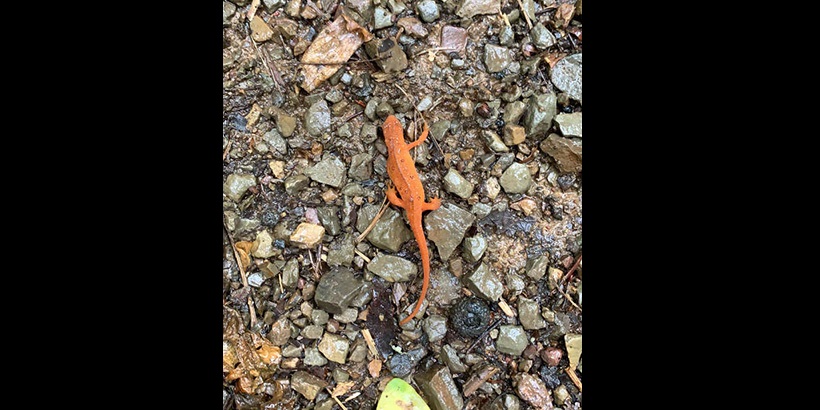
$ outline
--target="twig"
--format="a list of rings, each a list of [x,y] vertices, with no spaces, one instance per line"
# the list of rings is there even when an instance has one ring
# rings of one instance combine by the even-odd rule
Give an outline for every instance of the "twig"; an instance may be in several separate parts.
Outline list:
[[[533,26],[528,16],[528,15],[524,9],[524,7],[521,1],[522,0],[517,0],[518,4],[522,14],[524,15],[526,22],[530,30],[534,27]]]
[[[361,242],[373,228],[378,221],[386,210],[388,206],[387,203],[387,198],[386,194],[382,204],[380,210],[376,216],[369,225],[356,240],[357,243]]]
[[[347,410],[347,409],[344,405],[338,398],[338,397],[334,395],[332,391],[327,387],[324,388],[327,390],[327,391],[336,402],[342,409],[343,410]]]
[[[581,307],[576,304],[569,295],[562,290],[561,291],[560,286],[556,286],[556,288],[564,297],[567,300],[575,307],[580,311],[582,311]]]
[[[387,54],[387,55],[371,59],[366,59],[362,60],[362,59],[352,61],[336,62],[303,62],[299,61],[298,64],[309,65],[340,65],[361,63],[372,62],[386,59],[392,57],[392,51]]]
[[[434,47],[436,48],[431,48],[420,51],[414,54],[413,57],[419,56],[419,55],[430,52],[431,51],[456,51],[457,49],[458,48],[450,47]]]
[[[378,352],[376,348],[375,343],[369,330],[369,329],[364,328],[366,329],[362,329],[362,334],[370,351],[373,355],[375,357],[379,357]]]
[[[491,377],[495,374],[501,370],[497,367],[493,366],[483,368],[466,382],[463,389],[463,394],[465,397],[469,396],[475,392],[479,387]]]
[[[515,313],[510,307],[505,300],[501,297],[498,303],[499,306],[504,313],[509,317],[514,317]]]
[[[580,391],[582,391],[582,386],[581,382],[578,378],[574,370],[576,369],[570,369],[568,366],[565,370],[569,377],[579,390]]]
[[[500,324],[502,320],[498,319],[487,329],[482,333],[464,353],[465,355],[471,351],[489,332]]]
[[[273,79],[278,91],[282,91],[280,84],[281,81],[284,85],[284,82],[278,72],[273,70],[269,64],[267,60],[252,37],[250,37],[252,44],[253,44],[257,54],[262,61],[265,66]]]
[[[242,282],[244,287],[248,287],[247,276],[236,248],[235,243],[227,227],[227,223],[223,214],[223,227],[228,237],[229,241],[234,254],[235,260],[240,272]],[[256,323],[256,316],[252,294],[252,291],[248,293],[248,297],[247,302],[249,309],[251,324],[250,328],[254,328]]]
[[[226,158],[230,149],[232,142],[232,140],[228,140],[228,142],[224,151],[223,150],[223,155],[222,159],[224,162]]]
[[[570,280],[572,275],[578,267],[581,261],[582,255],[583,254],[579,254],[579,255],[575,262],[567,274],[565,275],[564,280],[565,283],[569,283]]]
[[[370,263],[371,262],[370,258],[369,258],[358,250],[354,248],[354,252],[364,260],[368,263]]]
[[[346,123],[356,118],[364,113],[364,110],[362,110],[352,115],[344,120],[344,123]]]

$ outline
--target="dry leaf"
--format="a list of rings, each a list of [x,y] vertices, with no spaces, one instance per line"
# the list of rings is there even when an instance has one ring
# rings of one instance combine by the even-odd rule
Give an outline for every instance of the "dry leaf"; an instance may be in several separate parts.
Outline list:
[[[382,366],[382,362],[378,359],[374,359],[369,362],[368,366],[368,370],[371,376],[375,378],[379,376]]]
[[[355,384],[355,382],[351,381],[347,381],[349,382],[344,382],[338,383],[331,393],[334,396],[339,397],[345,395]]]
[[[236,249],[240,256],[240,263],[242,263],[243,269],[247,268],[250,264],[251,260],[249,255],[251,247],[252,247],[253,243],[248,241],[240,241],[235,244]]]
[[[274,345],[270,342],[265,339],[262,339],[266,341],[262,343],[262,346],[257,349],[257,353],[262,362],[268,365],[280,363],[282,357],[281,352],[281,348]]]
[[[573,16],[575,11],[575,4],[565,3],[560,5],[557,9],[555,14],[556,24],[566,28]]]
[[[373,35],[342,13],[335,20],[324,27],[316,37],[302,56],[301,63],[308,63],[303,66],[304,80],[300,86],[308,92],[311,92],[323,82],[334,74],[353,54],[359,48],[363,42],[371,40]]]

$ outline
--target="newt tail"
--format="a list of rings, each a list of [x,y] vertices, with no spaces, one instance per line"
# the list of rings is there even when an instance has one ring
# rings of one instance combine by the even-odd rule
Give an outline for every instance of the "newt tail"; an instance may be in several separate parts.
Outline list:
[[[391,115],[383,123],[383,131],[386,145],[388,149],[387,172],[396,188],[391,187],[386,191],[386,195],[391,204],[405,209],[410,227],[418,244],[423,267],[423,281],[421,293],[411,314],[398,323],[404,325],[417,315],[425,299],[429,284],[430,271],[429,252],[422,226],[422,211],[439,209],[441,203],[439,198],[431,198],[430,202],[425,202],[424,190],[409,150],[419,145],[427,138],[429,130],[425,122],[424,130],[417,140],[408,144],[405,141],[401,125],[395,116]]]

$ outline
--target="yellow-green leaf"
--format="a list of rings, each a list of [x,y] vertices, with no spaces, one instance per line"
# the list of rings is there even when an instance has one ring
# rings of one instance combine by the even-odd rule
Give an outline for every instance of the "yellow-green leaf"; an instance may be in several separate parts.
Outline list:
[[[387,385],[380,397],[376,410],[429,410],[429,407],[413,388],[413,387],[400,378],[393,378]]]

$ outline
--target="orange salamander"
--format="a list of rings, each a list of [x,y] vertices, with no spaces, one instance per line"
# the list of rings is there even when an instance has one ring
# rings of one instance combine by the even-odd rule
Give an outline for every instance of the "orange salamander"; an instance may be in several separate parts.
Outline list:
[[[410,227],[418,244],[423,266],[423,283],[420,295],[415,307],[411,314],[399,322],[400,325],[404,325],[417,315],[424,300],[429,286],[430,269],[429,254],[425,236],[422,227],[422,212],[439,208],[441,204],[440,198],[431,198],[429,202],[425,202],[425,193],[419,176],[415,168],[414,162],[409,150],[419,145],[427,138],[429,130],[425,122],[423,132],[416,141],[406,144],[404,138],[403,131],[400,123],[395,116],[391,115],[383,123],[383,132],[388,152],[387,167],[388,174],[394,185],[385,192],[390,203],[406,210]]]

